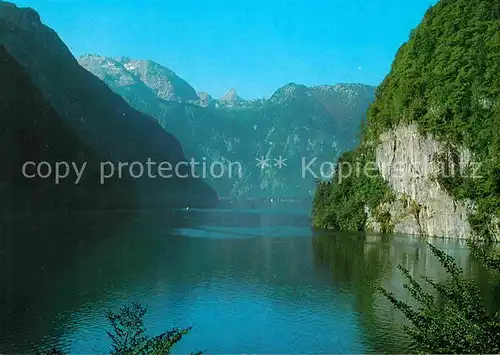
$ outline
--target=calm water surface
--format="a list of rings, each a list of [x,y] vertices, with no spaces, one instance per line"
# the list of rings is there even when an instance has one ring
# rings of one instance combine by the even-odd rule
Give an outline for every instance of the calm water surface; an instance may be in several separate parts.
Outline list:
[[[408,341],[400,329],[403,318],[371,287],[372,281],[381,284],[406,299],[397,265],[402,264],[416,274],[425,274],[439,279],[445,275],[422,238],[391,237],[315,232],[309,227],[309,205],[273,204],[259,207],[242,205],[210,210],[122,213],[82,213],[65,218],[46,215],[28,223],[12,223],[3,228],[4,244],[0,255],[2,284],[0,298],[0,353],[25,353],[44,346],[58,345],[73,353],[104,353],[111,345],[104,330],[109,329],[103,312],[108,308],[115,309],[136,299],[148,307],[145,322],[149,333],[155,334],[174,327],[193,326],[193,331],[174,349],[177,354],[199,349],[211,353],[351,353],[412,351]],[[490,277],[471,260],[466,246],[458,242],[432,241],[453,255],[467,272],[483,281],[487,295]]]

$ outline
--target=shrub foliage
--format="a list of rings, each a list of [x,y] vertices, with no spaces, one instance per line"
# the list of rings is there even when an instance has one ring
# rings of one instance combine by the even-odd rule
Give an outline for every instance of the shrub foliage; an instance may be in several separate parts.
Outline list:
[[[449,255],[429,244],[433,252],[445,269],[450,278],[445,282],[437,282],[426,277],[422,277],[435,292],[426,292],[423,288],[407,270],[400,265],[399,268],[409,282],[404,286],[418,303],[418,307],[412,307],[408,304],[397,299],[394,295],[380,286],[380,290],[394,306],[401,310],[409,321],[410,325],[404,327],[414,342],[416,349],[423,353],[443,353],[447,354],[482,353],[500,353],[500,312],[488,312],[481,297],[479,287],[472,281],[465,278],[463,272]],[[500,254],[490,254],[480,247],[472,245],[473,252],[482,264],[493,271],[500,272]]]
[[[147,336],[144,319],[147,309],[139,303],[135,302],[121,307],[118,314],[109,309],[106,312],[106,317],[111,327],[111,331],[106,331],[112,342],[110,352],[110,354],[117,355],[167,355],[171,353],[173,346],[179,342],[184,336],[190,332],[191,328],[176,328],[152,337]],[[50,354],[65,355],[64,351],[58,348],[53,348],[45,354]],[[202,355],[201,350],[190,354],[193,355]]]

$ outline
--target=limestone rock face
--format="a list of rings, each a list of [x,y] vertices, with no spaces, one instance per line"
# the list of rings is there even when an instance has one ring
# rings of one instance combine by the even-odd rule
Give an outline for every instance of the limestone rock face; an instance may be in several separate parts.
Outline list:
[[[422,136],[415,125],[404,125],[382,134],[380,138],[380,143],[376,149],[376,164],[382,176],[396,195],[396,199],[393,203],[380,207],[390,213],[395,233],[408,234],[415,234],[440,237],[467,238],[471,235],[471,228],[468,222],[468,214],[474,211],[471,202],[456,202],[436,180],[437,175],[442,174],[443,164],[437,157],[452,154],[449,146],[430,137]],[[458,153],[457,165],[452,165],[450,171],[456,174],[464,173],[473,162],[473,157],[470,151],[461,147],[454,147]],[[380,231],[380,227],[372,218],[368,218],[368,228],[376,231]]]

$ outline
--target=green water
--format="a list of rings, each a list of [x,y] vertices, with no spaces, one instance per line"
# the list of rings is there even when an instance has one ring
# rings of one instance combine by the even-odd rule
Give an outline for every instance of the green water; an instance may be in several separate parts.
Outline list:
[[[75,353],[102,353],[109,349],[110,342],[105,333],[107,326],[103,311],[137,300],[149,308],[145,320],[149,334],[155,334],[175,326],[194,326],[193,330],[174,350],[181,354],[198,348],[211,353],[330,353],[405,352],[412,350],[399,325],[405,320],[371,286],[372,282],[380,283],[407,300],[397,265],[402,264],[415,273],[443,279],[444,273],[422,238],[413,237],[390,237],[318,232],[310,229],[308,205],[272,204],[257,207],[253,206],[227,206],[221,209],[158,212],[96,213],[79,213],[69,217],[43,215],[24,223],[10,223],[2,230],[4,244],[1,256],[0,353],[26,353],[43,346],[57,345]],[[489,306],[494,306],[491,278],[471,260],[466,245],[456,241],[432,240],[435,244],[451,253],[468,274],[481,281]]]

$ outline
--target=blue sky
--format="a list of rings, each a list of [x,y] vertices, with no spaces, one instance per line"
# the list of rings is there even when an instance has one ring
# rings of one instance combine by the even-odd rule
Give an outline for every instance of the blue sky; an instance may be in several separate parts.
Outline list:
[[[408,37],[410,30],[415,27],[435,0],[184,0],[13,0],[17,5],[34,7],[40,14],[43,22],[57,31],[75,56],[90,53],[112,56],[127,56],[140,59],[150,59],[165,65],[194,86],[197,91],[207,91],[217,98],[233,86],[243,98],[267,97],[280,87],[289,82],[311,85],[353,82],[378,85],[388,72],[397,49]]]

